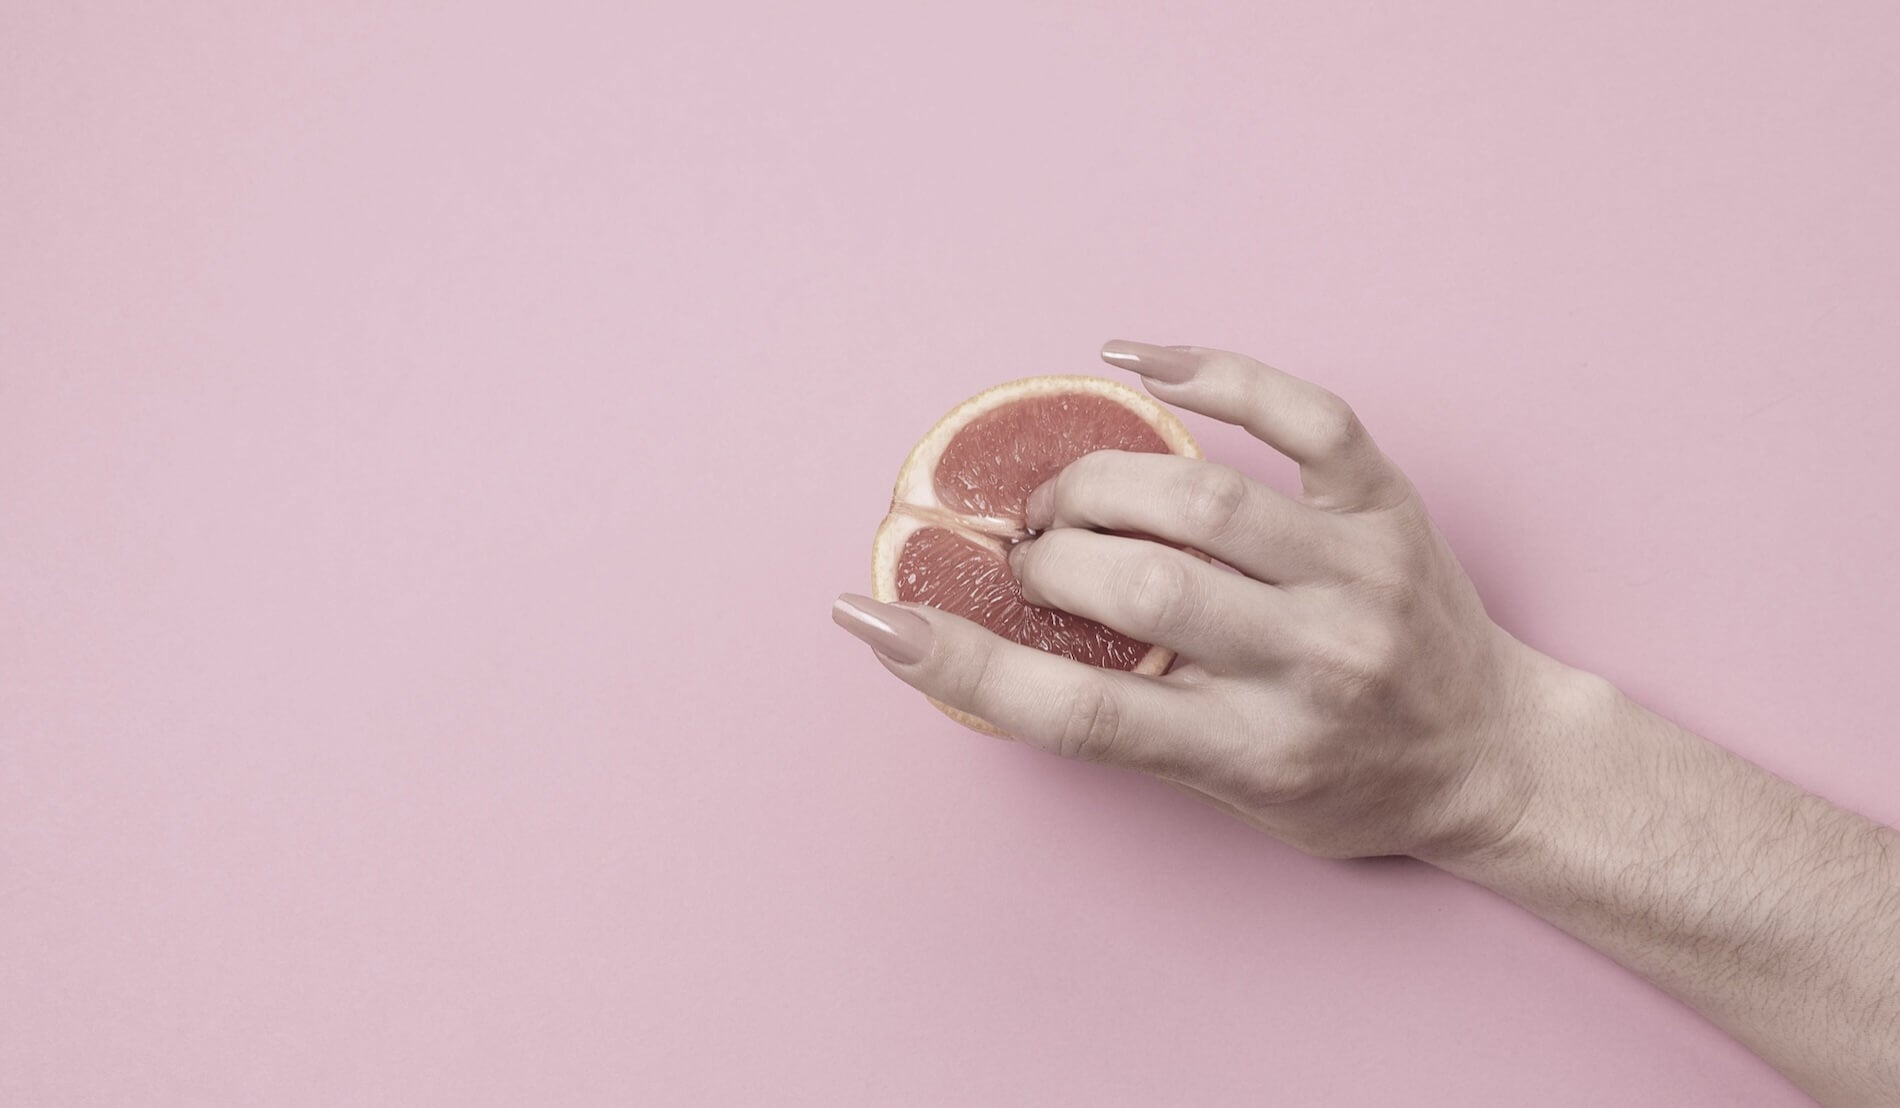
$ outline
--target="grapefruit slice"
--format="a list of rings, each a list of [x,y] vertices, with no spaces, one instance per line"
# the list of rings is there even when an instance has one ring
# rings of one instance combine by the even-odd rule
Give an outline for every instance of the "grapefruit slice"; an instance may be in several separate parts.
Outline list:
[[[1030,536],[1023,522],[1028,494],[1079,456],[1106,449],[1202,456],[1190,433],[1170,411],[1141,393],[1113,381],[1086,376],[1040,376],[997,385],[962,403],[937,423],[911,451],[898,474],[891,507],[874,539],[872,589],[877,600],[926,604],[967,618],[1010,640],[1096,666],[1156,676],[1172,663],[1171,651],[1132,639],[1089,619],[1027,602],[1007,562],[1008,549]],[[996,735],[990,724],[932,699],[938,708],[967,726]]]

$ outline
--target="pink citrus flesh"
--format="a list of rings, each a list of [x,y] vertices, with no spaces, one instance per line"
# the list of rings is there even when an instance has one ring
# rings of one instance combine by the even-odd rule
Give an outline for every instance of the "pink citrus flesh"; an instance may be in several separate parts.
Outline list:
[[[1147,674],[1165,672],[1172,654],[1077,615],[1027,601],[1007,562],[1008,549],[1029,536],[1023,520],[1028,494],[1077,458],[1100,449],[1201,456],[1197,444],[1173,414],[1147,396],[1112,381],[1090,377],[1050,376],[1022,379],[989,389],[952,410],[916,445],[900,471],[892,504],[874,543],[873,592],[878,599],[928,605],[964,617],[1012,641],[1090,665]],[[994,733],[986,722],[938,703],[962,723]]]

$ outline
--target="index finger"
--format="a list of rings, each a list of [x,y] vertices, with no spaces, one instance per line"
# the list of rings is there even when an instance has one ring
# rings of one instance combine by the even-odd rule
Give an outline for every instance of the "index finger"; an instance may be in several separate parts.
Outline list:
[[[1406,485],[1398,470],[1386,459],[1348,404],[1328,390],[1240,354],[1197,347],[1163,347],[1117,339],[1103,345],[1103,360],[1141,374],[1150,392],[1167,402],[1240,427],[1299,464],[1307,501],[1322,507],[1348,510],[1385,508],[1402,496]]]

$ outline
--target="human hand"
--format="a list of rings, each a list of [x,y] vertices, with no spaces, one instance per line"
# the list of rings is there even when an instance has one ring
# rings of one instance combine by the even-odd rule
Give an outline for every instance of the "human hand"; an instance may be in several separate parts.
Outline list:
[[[1077,460],[1030,496],[1027,523],[1039,536],[1014,548],[1010,563],[1030,602],[1076,613],[1179,653],[1175,669],[1159,679],[1094,668],[1017,645],[941,610],[848,597],[839,602],[838,621],[872,643],[890,672],[932,697],[983,718],[1026,743],[1069,757],[1134,768],[1189,788],[1238,817],[1312,854],[1341,857],[1406,853],[1441,859],[1486,846],[1507,833],[1531,795],[1526,736],[1548,720],[1569,672],[1496,627],[1407,479],[1385,458],[1349,407],[1330,392],[1237,354],[1115,341],[1103,349],[1103,359],[1141,374],[1150,392],[1162,401],[1241,427],[1299,464],[1304,493],[1293,499],[1222,465],[1164,454],[1097,452]],[[1207,553],[1234,572],[1171,547],[1103,532],[1137,532]]]
[[[1291,499],[1220,465],[1166,454],[1086,454],[1030,495],[1026,524],[1041,535],[1014,548],[1010,565],[1030,602],[1071,611],[1179,653],[1177,666],[1162,678],[1094,668],[1008,641],[946,612],[846,595],[833,611],[900,679],[1043,750],[1144,771],[1186,789],[1303,850],[1329,858],[1408,853],[1499,892],[1689,1002],[1827,1104],[1900,1104],[1900,1036],[1900,834],[1809,794],[1635,704],[1601,679],[1561,666],[1495,626],[1413,490],[1337,396],[1234,353],[1111,342],[1103,358],[1140,373],[1156,398],[1244,428],[1300,465],[1303,493]],[[1211,555],[1233,572],[1172,546],[1105,532],[1140,533]]]

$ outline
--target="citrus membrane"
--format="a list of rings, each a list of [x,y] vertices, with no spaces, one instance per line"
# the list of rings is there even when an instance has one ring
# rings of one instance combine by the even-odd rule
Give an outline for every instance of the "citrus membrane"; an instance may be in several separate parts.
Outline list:
[[[1009,549],[1031,537],[1023,519],[1028,494],[1079,457],[1101,449],[1200,456],[1199,448],[1176,416],[1148,397],[1116,382],[1085,376],[1043,376],[998,385],[966,401],[943,418],[912,450],[898,475],[890,510],[876,534],[873,559],[873,595],[879,600],[925,604],[967,618],[1012,641],[1090,665],[1147,674],[1164,673],[1172,659],[1171,653],[1074,614],[1033,604],[1026,599],[1007,562]],[[954,717],[981,730],[994,730],[981,721],[938,704]]]

